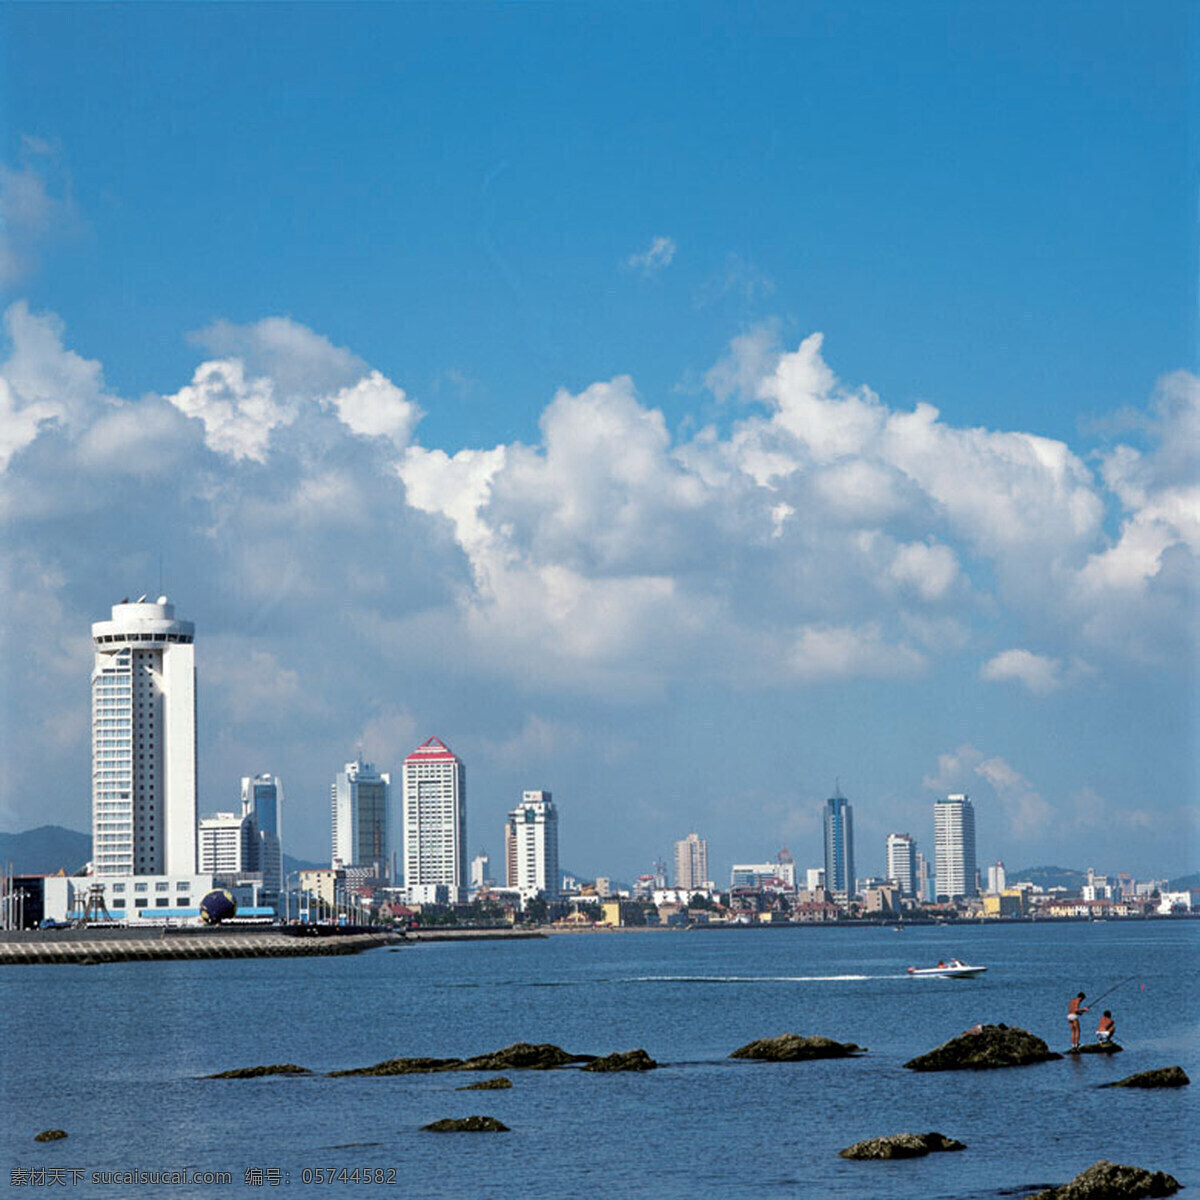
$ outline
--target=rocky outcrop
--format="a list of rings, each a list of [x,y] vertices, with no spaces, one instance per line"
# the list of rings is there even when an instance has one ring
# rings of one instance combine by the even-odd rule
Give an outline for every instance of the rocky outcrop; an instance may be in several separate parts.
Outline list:
[[[1102,1085],[1104,1087],[1166,1088],[1182,1087],[1190,1085],[1190,1079],[1181,1066],[1171,1066],[1139,1073],[1122,1080]]]
[[[957,1151],[966,1149],[965,1144],[935,1131],[923,1134],[904,1133],[863,1140],[839,1151],[840,1157],[857,1160],[878,1160],[922,1157],[932,1152]]]
[[[1141,1168],[1123,1165],[1101,1160],[1064,1185],[1038,1192],[1025,1200],[1140,1200],[1174,1195],[1180,1187],[1178,1181],[1164,1172],[1151,1172]]]
[[[539,1044],[517,1043],[498,1051],[463,1061],[456,1069],[469,1070],[505,1070],[514,1069],[547,1070],[575,1063],[593,1061],[595,1056],[571,1054],[552,1044]]]
[[[509,1128],[494,1117],[473,1115],[468,1117],[455,1119],[451,1118],[442,1119],[421,1127],[423,1131],[439,1132],[510,1132]]]
[[[1071,1055],[1089,1054],[1108,1055],[1122,1052],[1123,1048],[1114,1042],[1100,1043],[1087,1043],[1067,1051],[1066,1054]]]
[[[494,1090],[509,1089],[513,1087],[512,1081],[503,1076],[498,1076],[455,1088],[455,1090]]]
[[[595,1059],[585,1065],[582,1069],[589,1072],[645,1071],[657,1068],[659,1064],[643,1049],[635,1049],[624,1052],[615,1052],[609,1055]]]
[[[851,1043],[841,1043],[819,1035],[809,1037],[788,1033],[777,1037],[759,1039],[739,1048],[730,1054],[730,1058],[784,1062],[847,1057],[865,1053],[865,1049]]]
[[[381,1076],[458,1071],[548,1070],[571,1064],[592,1062],[596,1056],[588,1055],[573,1055],[552,1044],[516,1043],[503,1049],[469,1059],[420,1057],[391,1059],[367,1067],[330,1071],[329,1076]]]
[[[980,1026],[956,1037],[931,1051],[902,1064],[907,1068],[917,1071],[935,1071],[969,1069],[979,1070],[1035,1064],[1062,1058],[1060,1054],[1050,1051],[1045,1041],[1020,1028],[998,1024]]]
[[[34,1140],[38,1142],[49,1142],[63,1139],[69,1136],[66,1131],[59,1129],[47,1129],[35,1135]]]
[[[203,1077],[209,1079],[244,1079],[275,1075],[308,1075],[312,1073],[309,1069],[290,1063],[285,1064],[265,1065],[233,1069]]]

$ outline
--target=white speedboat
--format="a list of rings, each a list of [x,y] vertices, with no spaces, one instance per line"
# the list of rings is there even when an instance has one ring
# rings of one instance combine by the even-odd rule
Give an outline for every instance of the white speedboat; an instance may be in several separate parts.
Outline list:
[[[936,967],[922,968],[908,967],[908,974],[915,977],[971,978],[986,972],[987,966],[967,965],[956,959],[952,959],[947,962],[939,962]]]

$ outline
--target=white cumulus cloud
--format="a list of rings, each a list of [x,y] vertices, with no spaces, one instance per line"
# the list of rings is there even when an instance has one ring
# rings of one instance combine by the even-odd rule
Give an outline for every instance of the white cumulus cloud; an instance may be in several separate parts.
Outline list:
[[[981,666],[979,674],[981,679],[988,682],[1017,682],[1034,694],[1046,694],[1059,689],[1063,685],[1062,664],[1058,659],[1036,654],[1026,649],[1015,648],[1000,652]]]
[[[674,258],[677,248],[675,241],[669,236],[660,235],[654,237],[648,247],[643,251],[630,255],[626,260],[626,265],[631,268],[642,270],[647,275],[657,273],[670,265]]]

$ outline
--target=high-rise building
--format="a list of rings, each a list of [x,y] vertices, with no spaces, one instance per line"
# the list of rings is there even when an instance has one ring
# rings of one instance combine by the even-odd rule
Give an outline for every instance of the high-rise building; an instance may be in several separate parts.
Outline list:
[[[453,902],[461,901],[467,882],[466,865],[466,802],[465,765],[439,738],[431,737],[404,760],[402,790],[405,886],[410,888],[428,885],[445,885]]]
[[[489,885],[493,882],[490,876],[490,858],[487,853],[482,851],[471,860],[470,867],[470,886],[472,890],[476,891]]]
[[[702,889],[708,886],[707,842],[695,833],[690,833],[685,839],[675,842],[674,849],[675,888]]]
[[[994,894],[998,894],[1004,891],[1007,886],[1006,868],[1003,861],[998,861],[994,864],[987,867],[987,892]]]
[[[915,855],[916,887],[917,898],[924,903],[932,903],[935,898],[933,881],[929,862],[921,851],[917,851]]]
[[[825,887],[836,896],[846,898],[854,895],[856,885],[853,832],[853,812],[851,804],[838,790],[837,794],[826,801],[824,808],[825,860]]]
[[[540,892],[548,899],[557,898],[560,888],[558,853],[558,826],[557,811],[549,791],[525,791],[518,807],[508,813],[505,828],[507,887],[519,889],[523,896],[531,897]]]
[[[255,870],[261,874],[264,891],[279,892],[283,886],[281,827],[283,789],[281,779],[270,774],[259,774],[252,777],[243,777],[241,783],[242,813],[253,815],[258,833],[258,850]]]
[[[199,824],[199,842],[200,872],[230,878],[258,872],[259,843],[258,834],[253,814],[248,812],[237,814],[225,812],[201,818]]]
[[[165,595],[149,603],[144,596],[132,603],[125,599],[112,607],[110,620],[92,624],[94,655],[92,678],[92,815],[94,872],[99,876],[158,875],[191,876],[196,873],[197,841],[196,738],[194,624],[176,619],[174,608]]]
[[[332,859],[343,868],[366,868],[376,880],[389,878],[389,831],[390,775],[377,773],[373,764],[357,760],[346,764],[344,771],[338,773],[331,789],[332,823]]]
[[[913,897],[917,895],[917,853],[915,840],[908,834],[889,833],[886,840],[886,876],[899,887],[902,896]]]
[[[935,802],[936,897],[939,901],[977,895],[977,877],[974,808],[966,794],[952,794]]]

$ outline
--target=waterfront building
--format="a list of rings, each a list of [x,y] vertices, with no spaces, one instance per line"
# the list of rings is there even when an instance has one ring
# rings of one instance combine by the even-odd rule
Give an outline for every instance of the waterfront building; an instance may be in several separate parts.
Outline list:
[[[196,737],[194,624],[176,619],[174,607],[164,595],[149,603],[144,596],[133,602],[124,600],[112,607],[110,620],[92,624],[94,656],[92,675],[92,820],[94,873],[98,876],[195,876],[197,859]]]
[[[1006,870],[1003,861],[998,861],[987,868],[987,892],[991,894],[998,894],[1004,892],[1007,886]]]
[[[359,760],[345,764],[345,770],[338,773],[331,788],[332,830],[332,862],[341,868],[360,867],[370,868],[375,879],[384,880],[389,877],[389,840],[390,774],[378,773],[373,764]]]
[[[780,857],[774,861],[758,863],[738,863],[731,866],[730,889],[744,888],[759,889],[766,887],[790,892],[796,890],[795,865],[786,849],[780,852]]]
[[[282,815],[283,789],[281,780],[277,776],[263,773],[250,777],[243,777],[241,781],[242,812],[253,816],[258,834],[258,853],[254,870],[261,874],[264,891],[279,893],[283,888],[281,819]]]
[[[825,853],[825,887],[838,899],[848,899],[854,894],[855,880],[855,868],[852,806],[837,788],[836,794],[825,802],[823,813],[824,819]]]
[[[886,840],[886,877],[899,887],[901,895],[907,897],[915,897],[917,893],[917,853],[915,840],[907,833],[889,833]]]
[[[466,862],[466,802],[465,765],[439,738],[430,737],[404,760],[402,785],[404,880],[406,886],[445,885],[451,902],[460,902],[467,883]]]
[[[549,900],[559,895],[558,815],[549,791],[524,791],[520,805],[508,813],[505,828],[506,877],[507,886],[518,890],[523,898],[535,896],[540,892]]]
[[[258,832],[253,814],[245,812],[240,814],[222,812],[201,819],[199,825],[200,872],[231,878],[256,872],[258,868]]]
[[[806,869],[805,876],[805,890],[811,892],[816,890],[825,888],[825,872],[823,868],[815,868],[811,867]]]
[[[684,839],[674,843],[675,888],[702,889],[709,887],[708,875],[707,842],[695,833],[691,833]]]
[[[936,898],[940,903],[977,894],[976,879],[977,875],[975,839],[975,822],[973,806],[967,794],[952,794],[935,802]]]

